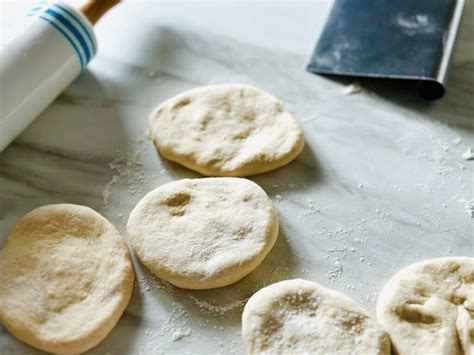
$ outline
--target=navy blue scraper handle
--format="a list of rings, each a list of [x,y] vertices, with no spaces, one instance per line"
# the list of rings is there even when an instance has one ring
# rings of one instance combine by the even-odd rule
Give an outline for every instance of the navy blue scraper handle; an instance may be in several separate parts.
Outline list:
[[[336,0],[307,68],[311,72],[321,74],[404,80],[410,80],[416,82],[418,95],[426,99],[438,99],[444,95],[449,64],[465,0]]]

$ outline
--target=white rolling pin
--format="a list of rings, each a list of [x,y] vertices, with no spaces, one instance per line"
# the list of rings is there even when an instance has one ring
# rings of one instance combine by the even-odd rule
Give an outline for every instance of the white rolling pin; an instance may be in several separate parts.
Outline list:
[[[34,8],[26,15],[31,17],[30,23],[16,36],[2,47],[0,62],[0,151],[2,151],[81,73],[97,52],[97,44],[92,25],[109,9],[119,0],[88,1],[78,9],[61,2],[49,3]]]

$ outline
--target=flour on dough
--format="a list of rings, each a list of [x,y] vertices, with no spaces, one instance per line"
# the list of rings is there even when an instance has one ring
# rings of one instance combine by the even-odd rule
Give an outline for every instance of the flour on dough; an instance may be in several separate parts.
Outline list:
[[[260,290],[251,297],[244,308],[242,319],[242,333],[248,354],[286,355],[291,354],[371,354],[390,355],[390,341],[387,335],[373,318],[354,302],[342,294],[324,287],[316,283],[299,279],[278,282]]]
[[[130,215],[127,227],[130,242],[141,262],[157,276],[179,287],[194,289],[205,289],[226,286],[239,280],[255,269],[263,260],[273,246],[278,235],[278,217],[267,194],[256,184],[244,178],[204,178],[202,179],[186,179],[172,182],[159,187],[149,193],[139,202]]]
[[[10,333],[23,342],[47,352],[68,354],[85,352],[103,340],[116,324],[129,301],[133,286],[134,274],[129,252],[126,244],[116,229],[101,215],[87,207],[69,204],[60,204],[41,207],[26,214],[18,223],[0,253],[0,321]]]
[[[283,104],[271,96],[253,87],[245,85],[212,85],[198,88],[185,92],[166,101],[153,112],[150,118],[150,134],[159,152],[166,158],[207,176],[247,176],[263,173],[286,165],[299,155],[304,145],[303,134],[298,124],[291,114],[283,108]]]
[[[387,283],[379,296],[377,307],[377,318],[390,335],[395,351],[399,354],[444,354],[455,355],[474,354],[474,258],[464,257],[446,257],[427,260],[413,264],[400,271]]]

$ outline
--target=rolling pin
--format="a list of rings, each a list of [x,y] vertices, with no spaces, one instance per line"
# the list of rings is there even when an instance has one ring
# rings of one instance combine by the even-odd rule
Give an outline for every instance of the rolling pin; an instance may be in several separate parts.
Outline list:
[[[44,109],[48,107],[59,94],[82,72],[95,55],[97,51],[97,42],[92,26],[112,7],[120,0],[99,0],[85,2],[77,9],[64,3],[48,3],[34,8],[26,15],[31,17],[28,25],[16,36],[3,46],[0,62],[0,151],[4,150]]]

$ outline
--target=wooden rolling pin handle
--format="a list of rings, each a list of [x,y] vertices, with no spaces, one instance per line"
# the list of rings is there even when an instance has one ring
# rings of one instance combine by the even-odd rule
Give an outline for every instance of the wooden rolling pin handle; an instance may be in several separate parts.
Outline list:
[[[87,18],[93,25],[111,8],[120,2],[120,0],[88,0],[78,8]]]

